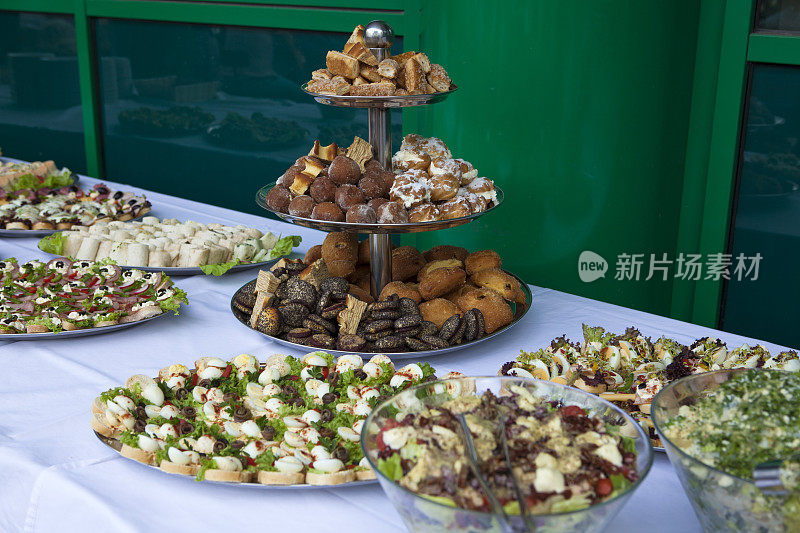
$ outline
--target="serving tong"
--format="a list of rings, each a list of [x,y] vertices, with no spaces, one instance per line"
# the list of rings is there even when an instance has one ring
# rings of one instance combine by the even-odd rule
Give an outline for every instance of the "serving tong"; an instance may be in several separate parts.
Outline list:
[[[471,467],[481,488],[490,504],[493,515],[498,519],[501,529],[505,533],[521,533],[534,531],[534,524],[529,514],[528,506],[514,474],[509,452],[505,429],[505,419],[498,409],[500,439],[509,475],[516,498],[520,506],[522,518],[522,522],[510,519],[508,515],[485,479],[482,473],[470,429],[466,420],[465,414],[461,413],[456,415],[459,422],[462,435],[466,448]]]
[[[775,459],[758,464],[753,471],[753,481],[756,486],[763,494],[771,496],[786,496],[790,491],[784,485],[780,475],[784,462],[792,460],[796,461],[800,460],[800,454],[798,454],[782,459]]]

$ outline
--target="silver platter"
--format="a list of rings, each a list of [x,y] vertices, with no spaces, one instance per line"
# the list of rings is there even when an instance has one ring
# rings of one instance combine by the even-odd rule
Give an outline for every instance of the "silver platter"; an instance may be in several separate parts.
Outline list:
[[[259,206],[285,220],[298,225],[327,232],[342,232],[376,234],[395,234],[433,231],[455,227],[472,221],[495,210],[504,201],[504,194],[500,188],[496,188],[497,200],[491,207],[482,212],[459,218],[426,222],[394,224],[377,224],[338,222],[325,221],[295,216],[285,213],[280,213],[269,208],[265,201],[265,197],[276,184],[263,186],[256,194],[256,202]]]
[[[81,329],[70,331],[64,331],[56,333],[30,333],[8,334],[0,334],[0,341],[17,341],[40,340],[46,340],[72,338],[99,335],[132,327],[146,323],[174,313],[167,311],[155,316],[138,321],[102,327]]]
[[[514,312],[514,320],[508,325],[492,333],[474,341],[460,344],[441,349],[421,351],[395,352],[381,352],[394,360],[410,359],[444,354],[472,347],[483,342],[502,334],[521,321],[532,307],[532,294],[529,286],[516,276],[512,274],[520,282],[520,286],[525,296],[526,303],[522,305],[509,302]],[[356,353],[366,359],[372,357],[374,353],[355,352],[324,348],[317,348],[296,343],[283,339],[258,332],[274,342],[291,347],[299,351],[307,352],[319,349],[337,356]],[[237,295],[245,286],[241,286],[233,295],[230,306],[233,314],[240,322],[250,329],[249,319],[250,315],[239,310],[234,304]]]
[[[49,236],[55,233],[63,231],[70,231],[63,229],[21,230],[16,230],[0,229],[0,238],[5,237],[21,237],[25,238],[32,237],[42,237]],[[151,209],[147,211],[142,213],[129,220],[137,220],[147,215]]]
[[[431,104],[443,101],[458,89],[457,85],[451,84],[450,91],[439,93],[415,95],[393,96],[351,96],[347,95],[341,96],[315,93],[308,90],[306,84],[301,86],[303,91],[312,96],[319,103],[327,105],[343,107],[364,108],[398,108],[419,106]]]
[[[377,483],[377,479],[369,480],[354,481],[342,484],[334,485],[312,485],[306,484],[284,485],[266,485],[255,482],[227,482],[204,480],[201,484],[209,484],[223,486],[253,489],[276,490],[293,490],[324,489],[350,487],[369,485]],[[95,431],[94,434],[101,442],[110,448],[119,453],[121,449],[121,443],[116,439],[108,438],[101,435]],[[131,459],[130,460],[142,465],[166,474],[170,475],[154,465],[147,465]],[[196,483],[194,477],[189,475],[173,475]]]

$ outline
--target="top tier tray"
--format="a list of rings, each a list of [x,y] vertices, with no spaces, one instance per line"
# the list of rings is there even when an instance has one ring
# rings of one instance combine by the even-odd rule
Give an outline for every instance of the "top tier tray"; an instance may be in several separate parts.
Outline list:
[[[275,211],[268,207],[265,200],[266,194],[276,185],[272,184],[263,187],[256,193],[256,201],[259,206],[288,222],[310,228],[328,232],[343,232],[369,234],[395,234],[433,231],[455,227],[472,221],[495,210],[504,200],[504,195],[501,189],[496,188],[497,200],[493,206],[484,211],[464,217],[426,222],[391,224],[376,224],[327,221],[305,218]]]
[[[451,84],[450,91],[430,94],[395,96],[354,96],[346,95],[342,96],[316,93],[312,92],[307,89],[307,84],[303,84],[302,90],[313,97],[319,103],[327,105],[343,107],[364,108],[398,108],[420,106],[441,102],[457,90],[456,84]]]

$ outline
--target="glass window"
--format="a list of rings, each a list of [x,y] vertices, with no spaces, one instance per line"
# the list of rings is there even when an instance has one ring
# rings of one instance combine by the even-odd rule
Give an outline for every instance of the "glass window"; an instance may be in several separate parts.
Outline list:
[[[759,0],[756,15],[756,22],[755,26],[757,30],[762,30],[785,31],[791,32],[800,31],[800,0]]]
[[[800,346],[800,331],[797,327],[796,317],[800,316],[800,278],[796,272],[800,261],[800,97],[800,68],[755,64],[752,71],[750,91],[732,237],[732,277],[728,283],[724,301],[722,329],[791,346]],[[735,267],[740,253],[743,260],[741,281]],[[755,272],[746,273],[754,262],[759,262],[757,279],[753,280]]]
[[[74,21],[70,15],[42,14],[0,11],[0,148],[5,156],[27,160],[54,160],[58,166],[66,166],[77,172],[85,172],[86,168]]]
[[[323,67],[327,50],[342,48],[349,35],[344,33],[250,28],[103,19],[95,22],[98,51],[103,118],[105,167],[107,178],[230,208],[267,215],[253,203],[257,188],[278,178],[299,156],[307,154],[315,140],[349,146],[355,135],[367,138],[367,111],[319,105],[299,88],[316,68]],[[399,144],[401,113],[392,113]]]

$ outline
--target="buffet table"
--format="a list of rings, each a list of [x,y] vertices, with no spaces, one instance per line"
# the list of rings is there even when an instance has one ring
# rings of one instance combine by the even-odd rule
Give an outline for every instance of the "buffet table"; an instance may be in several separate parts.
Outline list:
[[[343,527],[366,531],[404,530],[403,523],[378,485],[332,489],[265,489],[204,484],[183,477],[171,476],[121,457],[99,442],[89,426],[89,405],[95,396],[138,372],[153,375],[167,363],[182,362],[190,366],[200,356],[213,355],[228,359],[240,353],[250,353],[262,360],[272,353],[291,351],[240,325],[228,308],[232,293],[257,273],[253,270],[219,278],[202,276],[175,278],[176,284],[188,293],[191,304],[178,315],[115,333],[75,339],[26,342],[9,340],[0,341],[3,375],[0,402],[0,531],[134,531],[167,529],[243,530],[267,526],[272,530],[337,531]],[[735,345],[753,340],[543,288],[533,287],[533,311],[506,334],[476,347],[426,359],[441,374],[454,369],[469,375],[494,375],[503,362],[513,359],[521,349],[538,349],[562,333],[578,339],[584,322],[620,331],[633,324],[649,336],[665,334],[683,342],[711,334]],[[658,453],[649,476],[612,523],[611,531],[700,531],[699,525],[666,455]],[[303,236],[300,253],[321,242],[324,234],[297,226],[142,190],[152,202],[154,216],[250,225],[279,234]],[[37,238],[16,238],[0,242],[0,255],[24,260],[48,257],[36,248]],[[83,187],[97,182],[82,177]],[[134,187],[119,185],[122,189],[140,191]],[[782,348],[767,344],[768,349],[778,351]]]

